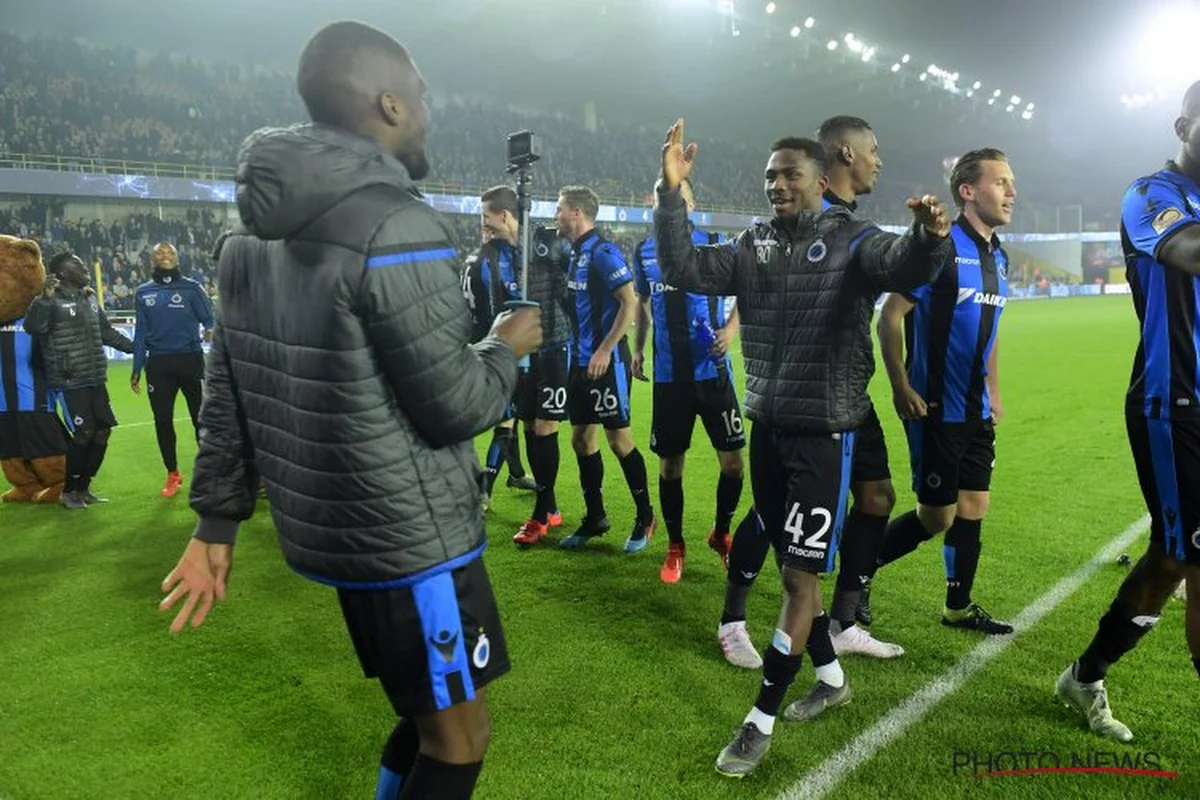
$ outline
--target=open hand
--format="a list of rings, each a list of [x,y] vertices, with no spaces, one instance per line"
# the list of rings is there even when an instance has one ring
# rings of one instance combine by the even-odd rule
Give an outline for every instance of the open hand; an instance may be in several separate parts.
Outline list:
[[[183,555],[176,566],[162,582],[161,590],[169,595],[159,604],[160,611],[168,611],[182,599],[184,604],[171,623],[170,633],[178,635],[189,622],[193,629],[203,624],[213,604],[214,597],[223,603],[226,597],[226,584],[232,564],[232,544],[210,544],[194,538],[189,540]]]
[[[940,203],[933,195],[926,195],[921,198],[910,198],[905,202],[912,212],[915,222],[921,225],[932,235],[939,238],[946,238],[949,234],[952,222],[950,218],[945,205]]]
[[[671,191],[677,189],[684,179],[690,174],[697,149],[697,143],[685,144],[684,136],[685,132],[685,122],[683,118],[679,118],[668,130],[662,150],[662,176],[664,180],[666,190]]]

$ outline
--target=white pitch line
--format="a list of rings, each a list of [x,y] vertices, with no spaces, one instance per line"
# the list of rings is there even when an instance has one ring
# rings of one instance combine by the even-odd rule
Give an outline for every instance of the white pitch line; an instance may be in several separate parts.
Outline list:
[[[114,430],[118,431],[124,428],[130,428],[154,425],[155,421],[144,421],[146,422],[124,423],[119,423],[117,427]],[[174,422],[190,421],[190,417],[178,417],[173,419]]]
[[[936,706],[953,693],[968,679],[1005,651],[1017,637],[1030,629],[1071,596],[1103,566],[1109,564],[1149,527],[1149,519],[1148,514],[1132,524],[1103,547],[1093,558],[1024,608],[1013,621],[1014,634],[989,637],[961,658],[959,662],[910,697],[778,796],[778,800],[816,799],[825,797],[856,769],[866,763],[880,750],[921,720]],[[1047,681],[1055,676],[1048,674]]]

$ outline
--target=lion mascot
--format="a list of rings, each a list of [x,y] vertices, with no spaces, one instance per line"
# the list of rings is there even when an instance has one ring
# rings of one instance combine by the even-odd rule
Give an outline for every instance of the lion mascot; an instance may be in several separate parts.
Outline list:
[[[4,502],[56,503],[60,498],[65,477],[65,454],[68,442],[66,432],[56,413],[54,398],[47,381],[33,337],[23,330],[23,318],[32,301],[43,291],[45,272],[38,243],[0,234],[0,467],[11,488],[0,496]]]

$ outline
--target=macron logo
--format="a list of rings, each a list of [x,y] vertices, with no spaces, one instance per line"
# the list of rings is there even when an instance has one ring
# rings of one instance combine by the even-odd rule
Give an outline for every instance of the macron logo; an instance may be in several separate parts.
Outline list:
[[[956,264],[972,266],[981,266],[981,260],[977,258],[960,257],[955,258]]]

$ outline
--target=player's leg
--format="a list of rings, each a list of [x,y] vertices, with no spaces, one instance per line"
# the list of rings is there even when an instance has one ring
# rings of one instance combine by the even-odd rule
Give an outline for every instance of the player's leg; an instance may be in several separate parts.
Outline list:
[[[182,381],[176,356],[165,355],[152,357],[146,362],[146,388],[154,420],[157,443],[162,461],[167,473],[165,485],[159,494],[164,497],[171,497],[176,494],[181,484],[177,458],[177,441],[173,418],[176,395],[180,390]]]
[[[775,635],[763,658],[763,678],[757,698],[738,733],[717,758],[717,770],[727,776],[742,777],[755,769],[767,752],[780,706],[800,667],[803,650],[800,643],[808,641],[813,621],[820,608],[817,573],[831,568],[844,516],[841,510],[848,496],[850,464],[853,453],[853,434],[835,437],[778,435],[760,423],[752,430],[751,473],[756,508],[783,561],[781,573],[784,597]]]
[[[513,541],[522,546],[534,545],[553,527],[560,526],[562,522],[555,491],[560,462],[559,435],[560,422],[567,418],[568,398],[568,353],[565,347],[531,355],[530,371],[518,392],[516,402],[518,416],[524,425],[529,464],[537,490],[532,515],[519,529]]]
[[[1091,729],[1098,734],[1126,741],[1133,739],[1129,728],[1114,718],[1108,704],[1106,681],[1108,670],[1157,624],[1164,606],[1181,580],[1180,562],[1174,557],[1183,532],[1179,511],[1179,486],[1174,462],[1170,422],[1162,420],[1149,420],[1140,414],[1126,416],[1127,431],[1140,486],[1151,518],[1151,533],[1149,546],[1122,583],[1106,613],[1100,618],[1096,633],[1080,657],[1060,674],[1055,689],[1059,699],[1085,716]]]
[[[742,453],[745,446],[744,423],[732,381],[727,379],[696,383],[696,400],[700,415],[710,441],[717,453],[720,471],[716,492],[716,504],[713,527],[707,543],[721,558],[727,569],[729,564],[729,553],[732,545],[730,531],[731,522],[741,498],[744,481],[744,461]]]
[[[805,649],[813,663],[816,674],[816,682],[804,698],[791,704],[784,712],[784,718],[789,721],[801,721],[815,718],[828,709],[844,705],[851,700],[851,691],[840,664],[830,631],[830,617],[823,611],[820,584],[814,586],[814,604],[816,611],[806,644]]]
[[[180,389],[184,397],[192,424],[195,438],[199,442],[199,416],[203,395],[203,382],[205,367],[204,356],[201,352],[187,358],[184,364],[184,371],[181,376],[180,383]]]
[[[506,487],[526,491],[536,491],[537,487],[536,481],[526,472],[521,460],[521,449],[520,445],[521,437],[518,432],[518,425],[519,419],[514,419],[513,435],[510,441],[506,457],[509,475],[506,481]]]
[[[603,389],[600,415],[611,450],[618,459],[636,510],[636,518],[624,547],[626,552],[640,552],[646,548],[655,528],[656,519],[648,489],[648,478],[644,458],[633,440],[630,429],[631,413],[630,402],[631,358],[627,343],[623,340],[615,352],[608,373],[596,383]]]
[[[1186,621],[1185,626],[1186,639],[1193,663],[1200,677],[1200,563],[1184,565],[1184,570],[1186,577],[1187,599]]]
[[[78,491],[83,500],[89,505],[107,502],[107,499],[98,496],[91,491],[91,482],[99,472],[106,454],[111,431],[118,423],[112,408],[106,386],[102,385],[89,388],[92,418],[95,425],[88,450],[88,461],[85,476],[80,484]]]
[[[735,666],[755,670],[762,666],[762,659],[751,641],[746,628],[746,604],[750,590],[765,561],[771,545],[756,509],[752,506],[736,529],[731,546],[724,604],[718,632],[718,642],[727,661]]]
[[[342,590],[338,593],[350,635],[367,677],[378,677],[400,719],[382,751],[376,797],[470,798],[491,734],[484,687],[510,669],[504,638],[491,588],[481,559],[466,566],[419,582],[410,588],[377,592]]]
[[[603,498],[604,463],[599,449],[598,434],[604,408],[603,386],[587,377],[585,368],[575,367],[571,369],[568,391],[568,407],[572,426],[571,443],[578,463],[580,483],[586,507],[585,515],[575,533],[560,542],[560,547],[572,549],[582,546],[589,539],[607,532],[610,527]]]
[[[905,422],[906,433],[909,444],[913,489],[919,499],[917,508],[894,519],[887,526],[876,563],[877,567],[891,563],[916,550],[920,544],[949,529],[953,521],[957,499],[958,468],[968,440],[963,437],[963,425],[922,420]]]
[[[677,583],[681,578],[685,562],[686,548],[683,533],[684,496],[683,480],[686,453],[690,446],[695,417],[690,388],[691,384],[657,383],[653,383],[653,397],[650,448],[659,458],[659,497],[663,519],[669,538],[668,551],[660,571],[660,579],[667,583]]]
[[[515,420],[510,406],[505,419],[493,428],[493,435],[486,454],[482,482],[482,502],[485,509],[489,508],[491,503],[491,497],[500,467],[505,463],[506,457],[513,438]]]
[[[65,507],[73,510],[84,509],[86,505],[80,493],[80,488],[89,466],[89,451],[94,430],[88,389],[69,389],[62,392],[60,398],[65,423],[70,435],[66,456],[66,475],[63,492],[59,502]]]

